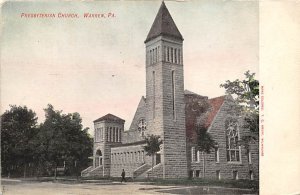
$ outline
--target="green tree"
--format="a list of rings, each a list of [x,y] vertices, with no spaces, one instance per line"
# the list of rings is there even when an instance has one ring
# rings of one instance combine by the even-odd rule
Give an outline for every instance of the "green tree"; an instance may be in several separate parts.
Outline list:
[[[250,129],[254,134],[258,134],[259,130],[259,81],[255,79],[255,73],[250,73],[250,71],[244,72],[245,78],[246,79],[242,80],[237,79],[233,81],[232,81],[227,80],[224,84],[219,85],[222,87],[226,90],[226,94],[228,94],[232,95],[236,102],[238,103],[239,107],[237,107],[238,112],[237,113],[244,118],[244,125],[245,127]]]
[[[79,170],[87,165],[89,156],[92,155],[92,140],[88,133],[88,128],[83,129],[82,123],[82,119],[78,113],[67,114],[63,114],[62,111],[54,110],[53,105],[49,105],[45,110],[45,120],[43,124],[41,124],[39,133],[37,137],[38,143],[37,148],[39,155],[40,162],[40,166],[51,165],[48,167],[48,171],[55,170],[55,177],[57,167],[67,164],[70,171],[77,174]]]
[[[5,111],[5,112],[1,117],[1,166],[3,173],[9,176],[11,172],[17,172],[23,169],[24,178],[26,176],[26,170],[29,164],[34,162],[34,148],[33,141],[35,136],[37,132],[37,118],[35,112],[25,106],[10,105],[10,109]]]
[[[152,174],[153,176],[154,159],[154,154],[155,156],[157,152],[160,151],[160,145],[164,142],[159,138],[161,137],[157,135],[153,135],[153,134],[151,135],[147,135],[149,136],[145,137],[146,145],[145,144],[144,149],[146,153],[146,155],[147,155],[152,157],[152,166],[151,164],[152,168]]]
[[[198,124],[197,127],[197,145],[196,149],[202,152],[204,158],[203,161],[203,174],[205,178],[206,166],[206,155],[204,154],[210,154],[212,150],[216,148],[217,143],[215,142],[211,136],[207,131],[207,129],[204,125],[200,124]]]

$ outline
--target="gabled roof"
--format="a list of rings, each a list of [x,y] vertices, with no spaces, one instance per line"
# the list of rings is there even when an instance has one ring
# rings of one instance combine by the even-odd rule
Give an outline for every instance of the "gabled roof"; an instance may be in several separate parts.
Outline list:
[[[112,122],[118,122],[123,123],[126,121],[116,116],[109,113],[109,114],[106,115],[95,120],[94,123],[97,122],[103,121]]]
[[[193,92],[188,90],[184,90],[184,95],[199,95]]]
[[[186,90],[185,93],[185,100],[186,128],[186,134],[189,139],[195,141],[197,134],[196,135],[197,124],[200,123],[203,125],[207,128],[209,128],[212,124],[217,114],[221,108],[226,98],[226,96],[222,96],[214,98],[209,99],[205,96],[201,96],[195,93]]]
[[[196,93],[188,90],[184,90],[184,95],[187,96],[198,96],[199,97],[208,99],[208,97],[207,96],[203,96]]]
[[[163,1],[158,12],[145,41],[145,43],[161,35],[164,35],[183,40],[183,38],[177,27],[170,14],[164,2],[165,1]]]
[[[225,96],[226,98],[225,94],[224,96],[222,96],[210,99],[208,101],[211,107],[211,109],[209,113],[208,114],[207,118],[205,122],[205,126],[208,127],[210,126],[214,119],[220,109],[222,105],[225,100]]]
[[[142,96],[139,103],[134,116],[131,124],[129,130],[136,130],[138,126],[138,123],[141,118],[145,118],[146,116],[147,109],[146,108],[146,98],[143,96]]]

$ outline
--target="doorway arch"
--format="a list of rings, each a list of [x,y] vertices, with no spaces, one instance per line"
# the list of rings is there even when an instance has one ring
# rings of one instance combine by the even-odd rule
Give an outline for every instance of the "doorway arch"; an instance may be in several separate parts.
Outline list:
[[[103,160],[102,151],[99,149],[97,149],[95,156],[95,167],[101,166],[103,164]]]

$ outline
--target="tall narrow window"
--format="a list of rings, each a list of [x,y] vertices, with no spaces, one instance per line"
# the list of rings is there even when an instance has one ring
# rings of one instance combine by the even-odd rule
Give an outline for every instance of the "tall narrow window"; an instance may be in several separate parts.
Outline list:
[[[174,61],[173,54],[173,48],[171,48],[171,60],[172,64],[174,62],[173,59]]]
[[[155,56],[154,49],[151,50],[152,54],[151,59],[152,63],[150,64],[152,64],[156,63],[154,62]]]
[[[196,162],[200,162],[200,151],[198,150],[195,154],[196,158]]]
[[[101,134],[102,128],[99,128],[99,130],[98,134],[99,132],[98,137],[98,141],[101,141]]]
[[[153,118],[155,118],[155,105],[156,101],[155,103],[156,96],[155,91],[156,93],[155,88],[155,71],[153,71],[153,76],[152,74],[153,80]]]
[[[100,131],[99,139],[101,142],[102,138],[102,128],[101,126]]]
[[[192,147],[191,150],[191,158],[192,160],[190,161],[194,162],[195,160],[195,147]]]
[[[109,134],[110,132],[109,140],[111,143],[112,139],[112,127],[110,127]]]
[[[249,149],[247,150],[248,156],[248,163],[251,164],[252,164],[252,155],[250,150]]]
[[[177,65],[177,49],[174,49],[174,57],[175,59],[174,61]]]
[[[113,127],[112,132],[113,133],[112,138],[112,142],[115,142],[115,127]]]
[[[106,139],[105,138],[105,128],[102,128],[102,140]]]
[[[172,109],[173,117],[174,121],[176,119],[175,106],[175,71],[172,71]]]
[[[239,179],[238,175],[238,171],[234,170],[233,173],[233,178],[234,180],[238,180]]]
[[[237,120],[233,119],[227,119],[225,123],[226,131],[226,143],[227,157],[227,161],[235,162],[239,162],[240,160],[240,147],[238,144],[239,135],[238,134],[238,125]]]
[[[217,170],[216,172],[216,176],[219,181],[221,179],[220,170]]]
[[[158,50],[157,52],[157,46],[155,49],[155,64],[158,60],[157,61],[158,56],[158,52],[157,54]]]
[[[146,58],[146,64],[149,65],[149,57],[150,53],[151,52],[147,51]]]
[[[106,127],[106,133],[105,131],[106,136],[106,140],[107,142],[109,137],[107,136],[109,136],[108,133],[109,129],[110,128]]]
[[[164,46],[163,55],[163,60],[164,62],[168,59],[166,59],[167,54],[167,50],[166,46]]]
[[[168,57],[170,57],[169,52],[169,47],[167,47],[167,61],[168,63],[170,58]]]
[[[97,142],[97,128],[95,128],[94,143],[95,142]]]
[[[217,148],[219,147],[215,148],[215,161],[218,162],[219,162],[219,148]]]
[[[152,50],[150,50],[150,59],[149,60],[151,65],[152,63]]]
[[[145,136],[145,132],[147,127],[146,126],[145,118],[144,120],[143,118],[139,120],[138,127],[138,131],[140,132],[140,136],[143,137]]]
[[[249,173],[250,180],[254,180],[254,175],[252,170],[250,170]]]
[[[153,56],[152,62],[154,65],[155,61],[155,49],[152,50]]]
[[[119,140],[119,130],[120,129],[116,128],[116,142],[120,141]]]
[[[161,58],[160,52],[161,54],[160,50],[160,46],[156,47],[158,48],[157,55],[157,62],[159,62]]]
[[[178,61],[180,65],[182,63],[181,56],[181,51],[182,50],[178,49]]]

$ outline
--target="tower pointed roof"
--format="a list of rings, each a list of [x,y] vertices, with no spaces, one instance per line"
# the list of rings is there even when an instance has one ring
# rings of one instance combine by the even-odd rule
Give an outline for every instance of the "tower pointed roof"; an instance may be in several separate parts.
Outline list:
[[[163,0],[162,3],[157,14],[149,32],[147,37],[145,41],[145,43],[161,35],[164,35],[183,40],[183,38],[177,27],[170,14]]]

